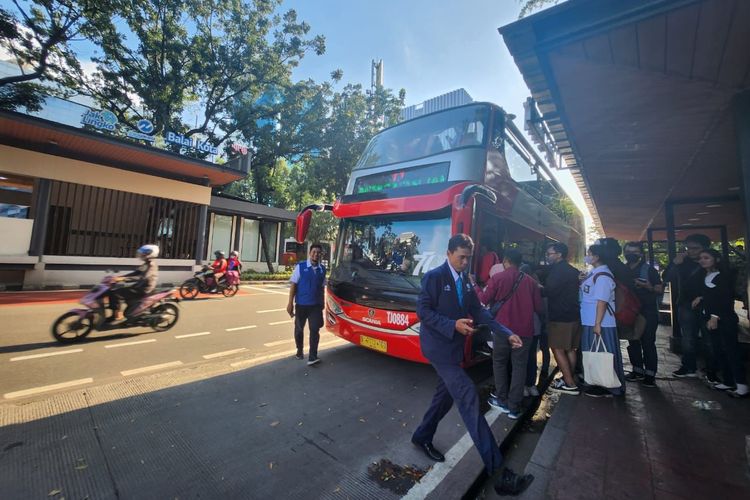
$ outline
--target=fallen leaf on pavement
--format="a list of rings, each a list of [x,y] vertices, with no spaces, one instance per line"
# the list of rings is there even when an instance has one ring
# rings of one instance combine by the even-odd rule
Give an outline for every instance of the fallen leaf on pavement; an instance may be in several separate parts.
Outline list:
[[[279,421],[275,421],[270,424],[273,428],[274,427],[278,426],[280,422]]]

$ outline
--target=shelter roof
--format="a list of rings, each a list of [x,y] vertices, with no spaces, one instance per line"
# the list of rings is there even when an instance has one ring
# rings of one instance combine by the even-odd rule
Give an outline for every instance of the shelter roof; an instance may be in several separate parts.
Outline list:
[[[643,239],[648,227],[665,227],[665,201],[692,202],[675,206],[675,223],[688,232],[691,226],[727,225],[730,238],[745,234],[739,194],[741,184],[732,103],[734,96],[750,87],[750,2],[741,0],[572,0],[499,29],[532,94],[557,147],[582,192],[594,220],[607,235],[625,239]]]

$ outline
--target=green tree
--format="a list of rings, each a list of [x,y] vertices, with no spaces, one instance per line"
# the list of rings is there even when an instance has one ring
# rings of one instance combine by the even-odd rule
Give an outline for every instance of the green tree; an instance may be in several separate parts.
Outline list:
[[[522,5],[521,10],[519,14],[519,18],[522,18],[531,13],[535,11],[541,10],[550,4],[554,5],[558,4],[562,0],[519,0]]]
[[[40,110],[43,104],[45,94],[64,94],[64,89],[44,85],[44,83],[61,77],[71,65],[76,65],[76,55],[70,44],[78,37],[90,35],[97,30],[86,16],[86,12],[92,8],[92,2],[87,0],[35,0],[31,2],[13,0],[13,10],[0,7],[0,48],[4,49],[18,66],[21,73],[0,78],[0,109],[16,109],[22,106],[34,111]],[[108,10],[108,1],[97,2],[103,12]]]

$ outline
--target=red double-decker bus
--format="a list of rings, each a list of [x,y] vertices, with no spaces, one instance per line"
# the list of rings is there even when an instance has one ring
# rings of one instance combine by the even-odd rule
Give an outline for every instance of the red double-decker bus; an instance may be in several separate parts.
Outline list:
[[[371,140],[352,172],[345,194],[332,205],[306,207],[298,216],[296,239],[304,241],[313,211],[328,209],[341,221],[332,257],[326,295],[325,320],[329,331],[353,343],[393,356],[419,362],[428,362],[421,354],[419,343],[419,320],[416,314],[416,301],[423,273],[444,263],[449,236],[461,232],[470,234],[479,247],[485,245],[496,251],[501,247],[520,249],[527,263],[536,264],[543,260],[546,244],[555,240],[568,243],[574,261],[582,251],[584,239],[581,215],[549,173],[546,166],[500,107],[487,103],[474,103],[421,116],[385,129]],[[467,338],[465,363],[475,362],[471,347],[471,338]],[[477,272],[479,259],[475,257],[472,267]]]

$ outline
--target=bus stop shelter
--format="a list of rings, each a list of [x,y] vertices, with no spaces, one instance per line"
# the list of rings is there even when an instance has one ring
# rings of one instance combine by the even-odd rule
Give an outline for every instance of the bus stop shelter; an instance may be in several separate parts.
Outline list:
[[[665,240],[670,259],[677,253],[677,241],[692,232],[701,232],[723,243],[725,255],[730,251],[726,242],[747,236],[750,207],[745,195],[750,185],[750,1],[735,0],[571,0],[498,29],[532,93],[527,128],[533,139],[553,157],[562,158],[557,167],[569,169],[581,190],[596,224],[606,235],[625,240]]]

